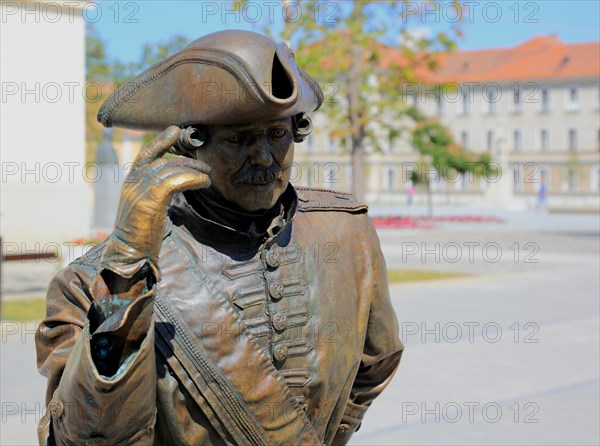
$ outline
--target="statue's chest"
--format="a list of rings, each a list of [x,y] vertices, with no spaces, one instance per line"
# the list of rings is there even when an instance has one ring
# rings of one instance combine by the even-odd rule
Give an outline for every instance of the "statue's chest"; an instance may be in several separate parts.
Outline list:
[[[238,314],[247,336],[251,336],[282,373],[290,387],[304,387],[309,381],[312,360],[309,353],[314,351],[319,329],[319,306],[315,291],[315,267],[306,259],[300,246],[292,243],[283,248],[275,244],[268,248],[264,247],[242,260],[236,260],[208,246],[197,243],[180,234],[167,241],[161,252],[163,279],[159,285],[162,294],[171,298],[181,310],[182,317],[187,319],[190,327],[194,326],[194,315],[204,310],[208,301],[215,301],[212,297],[217,293],[226,299],[230,308]],[[231,333],[222,332],[223,341],[231,342]],[[222,327],[200,327],[200,330],[227,330]],[[303,404],[304,396],[297,394],[298,401]]]

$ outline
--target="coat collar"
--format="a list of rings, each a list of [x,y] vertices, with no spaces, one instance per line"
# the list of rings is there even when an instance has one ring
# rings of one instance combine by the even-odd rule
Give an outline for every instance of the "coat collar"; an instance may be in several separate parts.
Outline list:
[[[214,247],[218,246],[244,248],[258,247],[264,244],[270,245],[289,227],[296,214],[298,206],[298,194],[290,183],[273,209],[257,216],[233,209],[204,196],[198,196],[191,191],[175,194],[169,212],[169,218],[175,226],[183,226],[201,243]],[[240,224],[235,219],[245,220],[244,224]]]

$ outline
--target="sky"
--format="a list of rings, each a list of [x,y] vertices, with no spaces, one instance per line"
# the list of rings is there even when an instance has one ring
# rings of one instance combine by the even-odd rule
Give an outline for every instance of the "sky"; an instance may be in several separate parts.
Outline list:
[[[98,1],[95,8],[83,9],[86,21],[94,23],[97,31],[106,44],[109,57],[120,60],[125,63],[138,60],[144,43],[161,42],[176,34],[181,34],[192,40],[208,33],[224,29],[239,29],[258,30],[255,22],[267,20],[276,30],[281,24],[282,8],[277,1],[250,1],[247,8],[241,12],[232,12],[230,2],[214,1],[171,0],[119,1]],[[470,6],[471,14],[465,15],[462,27],[464,37],[458,41],[458,48],[465,50],[514,46],[538,35],[556,34],[562,41],[569,43],[600,41],[600,0],[551,0],[525,1],[507,0],[503,1],[463,0]],[[458,16],[446,5],[438,12],[427,12],[421,1],[408,2],[406,11],[411,13],[412,26],[423,32],[448,29]],[[323,1],[318,10],[290,10],[295,13],[310,14],[320,21],[334,21],[340,7],[336,1]]]

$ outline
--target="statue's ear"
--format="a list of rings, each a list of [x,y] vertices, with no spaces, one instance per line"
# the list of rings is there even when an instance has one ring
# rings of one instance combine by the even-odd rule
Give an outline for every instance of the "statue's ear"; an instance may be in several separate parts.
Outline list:
[[[178,140],[174,145],[171,152],[177,155],[192,157],[195,152],[204,144],[207,138],[207,129],[203,126],[192,127],[194,126],[189,126],[182,130]]]
[[[292,121],[294,137],[294,142],[298,143],[303,142],[306,138],[312,131],[312,121],[306,113],[300,113],[293,116]]]

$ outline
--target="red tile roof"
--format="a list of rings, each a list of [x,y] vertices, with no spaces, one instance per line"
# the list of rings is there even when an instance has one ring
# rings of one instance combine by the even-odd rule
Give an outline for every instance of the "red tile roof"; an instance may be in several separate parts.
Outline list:
[[[516,81],[520,80],[557,79],[591,77],[600,78],[600,42],[569,44],[563,43],[555,35],[549,36],[538,36],[512,48],[491,49],[472,51],[461,51],[442,56],[439,61],[440,69],[432,75],[432,80],[442,82]]]

